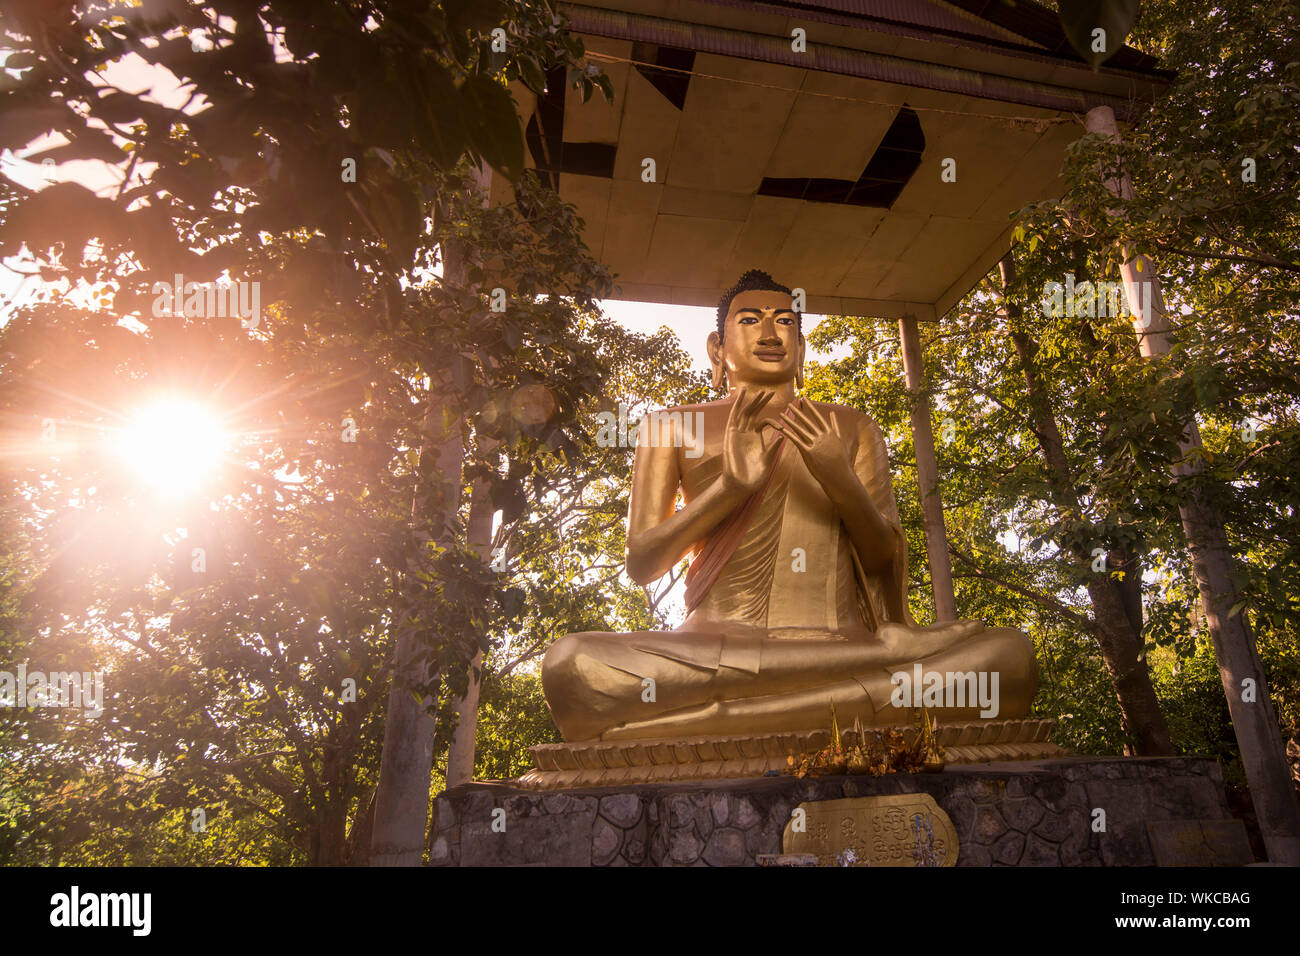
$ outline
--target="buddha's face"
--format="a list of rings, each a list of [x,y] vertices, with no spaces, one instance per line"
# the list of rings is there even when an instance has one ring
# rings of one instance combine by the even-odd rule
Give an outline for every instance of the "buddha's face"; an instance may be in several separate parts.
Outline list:
[[[777,291],[752,290],[740,293],[733,298],[725,323],[725,336],[720,344],[716,332],[709,336],[709,353],[711,361],[723,364],[730,386],[772,386],[794,381],[803,359],[803,341],[799,332],[798,315],[793,311],[791,296]]]

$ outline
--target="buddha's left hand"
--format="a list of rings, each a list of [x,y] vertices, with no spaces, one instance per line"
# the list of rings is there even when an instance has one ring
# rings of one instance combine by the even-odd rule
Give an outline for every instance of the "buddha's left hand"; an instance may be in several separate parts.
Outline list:
[[[803,409],[789,404],[780,417],[770,424],[794,444],[801,454],[810,472],[819,482],[832,498],[836,497],[835,492],[847,490],[858,483],[843,442],[820,411],[810,402]]]

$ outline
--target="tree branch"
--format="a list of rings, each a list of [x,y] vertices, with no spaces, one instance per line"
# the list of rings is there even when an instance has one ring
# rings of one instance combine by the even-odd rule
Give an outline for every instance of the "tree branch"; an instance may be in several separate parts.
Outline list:
[[[949,551],[964,564],[971,568],[974,575],[1027,598],[1091,632],[1095,631],[1096,625],[1093,620],[1071,609],[1056,599],[1033,590],[1013,583],[980,569],[974,560],[956,547],[949,543]]]
[[[1248,256],[1226,253],[1213,253],[1168,246],[1157,246],[1161,251],[1176,255],[1201,259],[1216,260],[1258,265],[1281,269],[1291,272],[1300,273],[1300,263],[1290,262],[1260,251],[1256,255]]]

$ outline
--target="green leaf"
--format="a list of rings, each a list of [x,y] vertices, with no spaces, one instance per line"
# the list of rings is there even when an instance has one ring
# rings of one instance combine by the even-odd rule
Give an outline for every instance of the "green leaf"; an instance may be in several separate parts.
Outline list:
[[[1059,0],[1060,21],[1067,38],[1074,50],[1087,62],[1096,67],[1110,59],[1123,45],[1137,18],[1140,0]]]
[[[518,178],[523,168],[523,142],[519,119],[515,111],[514,101],[506,87],[487,76],[471,76],[462,86],[460,91],[467,120],[467,130],[471,144],[489,164],[503,173],[512,181]]]
[[[75,160],[97,160],[113,164],[120,163],[126,156],[113,142],[112,138],[105,133],[97,131],[86,130],[77,135],[69,142],[26,157],[29,161],[38,163],[47,158],[53,159],[57,164]]]
[[[540,95],[544,92],[546,84],[545,75],[535,59],[529,55],[519,58],[518,64],[521,78],[526,86],[533,92]]]
[[[518,350],[522,342],[521,333],[517,323],[510,321],[506,321],[503,325],[502,332],[504,341],[508,349],[512,351]]]
[[[427,150],[436,164],[444,168],[453,167],[465,151],[468,134],[466,126],[478,122],[478,117],[468,112],[449,71],[434,63],[406,88],[399,88],[395,97],[393,88],[381,75],[364,79],[365,99],[358,109],[358,127],[361,135],[378,144],[404,145],[406,130],[398,124],[398,117],[407,114],[420,146]]]
[[[20,70],[36,66],[40,61],[39,57],[33,52],[29,51],[17,51],[9,54],[2,65],[4,69]]]

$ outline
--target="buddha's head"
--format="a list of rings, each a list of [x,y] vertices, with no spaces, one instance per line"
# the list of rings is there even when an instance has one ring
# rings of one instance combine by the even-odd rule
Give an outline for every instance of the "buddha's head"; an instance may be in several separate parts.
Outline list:
[[[801,387],[804,356],[804,341],[801,331],[801,315],[794,310],[792,290],[778,283],[767,273],[750,269],[722,296],[717,311],[717,330],[708,336],[708,353],[713,369],[714,388],[722,388],[724,375],[729,387],[772,387],[794,382]]]

